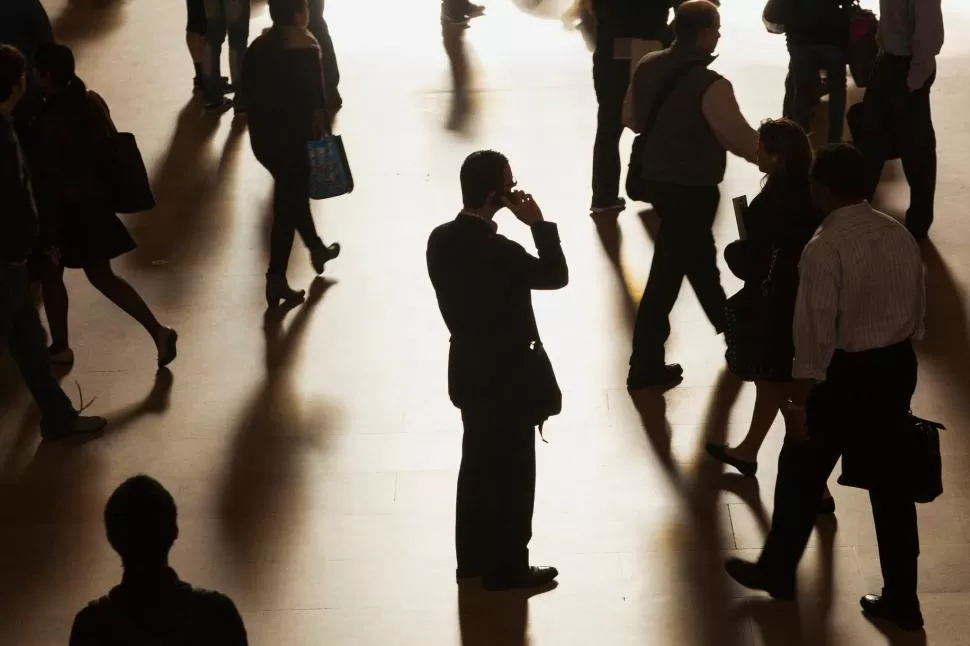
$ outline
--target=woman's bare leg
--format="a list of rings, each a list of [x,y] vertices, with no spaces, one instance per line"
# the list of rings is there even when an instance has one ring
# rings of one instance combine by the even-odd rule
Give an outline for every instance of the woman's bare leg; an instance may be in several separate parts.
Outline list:
[[[791,384],[786,382],[776,382],[760,381],[755,383],[756,387],[756,399],[752,418],[748,432],[742,442],[737,447],[725,449],[727,453],[733,457],[750,462],[756,462],[758,453],[780,410],[790,396]]]

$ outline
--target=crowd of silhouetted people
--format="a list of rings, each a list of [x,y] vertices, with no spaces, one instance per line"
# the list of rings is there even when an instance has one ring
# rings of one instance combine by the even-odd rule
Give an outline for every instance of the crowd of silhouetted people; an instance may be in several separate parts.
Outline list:
[[[818,515],[836,513],[827,481],[840,457],[847,484],[869,490],[884,581],[883,591],[860,600],[865,614],[916,631],[923,625],[917,592],[918,535],[915,504],[927,501],[900,477],[885,431],[907,425],[918,371],[912,342],[923,335],[926,298],[919,242],[927,237],[934,215],[937,145],[928,106],[944,31],[939,1],[880,0],[878,43],[864,100],[850,112],[853,145],[842,143],[850,49],[861,8],[849,0],[787,0],[782,18],[790,59],[780,118],[749,126],[730,81],[710,68],[722,38],[719,7],[705,0],[577,0],[565,19],[582,21],[594,34],[593,85],[598,105],[592,165],[590,214],[599,224],[624,212],[627,198],[652,205],[659,222],[648,280],[636,316],[627,384],[632,395],[662,392],[681,383],[684,369],[666,358],[670,316],[686,278],[716,334],[725,335],[727,366],[738,378],[755,384],[756,398],[747,435],[739,445],[708,444],[710,457],[756,478],[760,448],[780,412],[787,434],[779,461],[771,528],[758,561],[728,560],[727,573],[741,584],[783,600],[796,597],[796,569]],[[559,571],[530,561],[536,470],[536,429],[561,411],[563,398],[532,307],[531,291],[563,289],[570,279],[557,225],[547,221],[532,195],[518,187],[507,157],[484,149],[467,157],[459,173],[463,206],[457,218],[436,228],[427,242],[427,267],[450,341],[447,394],[461,413],[464,430],[456,509],[457,582],[493,591],[553,587]],[[72,364],[64,269],[82,269],[93,286],[140,324],[152,340],[160,369],[177,359],[177,332],[159,322],[137,290],[114,271],[110,262],[137,247],[118,214],[108,170],[118,132],[105,99],[80,80],[71,48],[56,39],[39,0],[5,0],[0,6],[0,182],[0,330],[40,411],[44,441],[98,433],[107,422],[78,412],[51,373],[51,364]],[[306,294],[287,283],[288,259],[297,234],[306,246],[317,275],[341,252],[339,243],[324,244],[311,215],[307,142],[329,134],[341,105],[338,65],[320,0],[268,0],[272,26],[250,41],[250,0],[187,0],[186,40],[203,109],[245,117],[255,157],[274,178],[273,218],[265,295],[269,308],[301,302]],[[243,622],[229,598],[189,586],[169,567],[168,553],[178,535],[176,503],[160,483],[139,475],[118,487],[104,510],[107,538],[125,565],[121,584],[77,614],[72,645],[139,643],[246,644]],[[729,153],[757,166],[766,178],[757,196],[737,208],[739,239],[724,249],[727,266],[745,285],[729,299],[721,285],[713,231]],[[904,224],[870,207],[885,161],[900,157],[912,193]],[[506,208],[531,230],[537,256],[500,234],[493,216]],[[442,26],[463,29],[486,8],[465,0],[441,0]],[[814,151],[809,135],[821,97],[828,94],[827,144]],[[31,293],[30,282],[39,282],[48,325],[49,346]],[[623,129],[636,132],[622,188]],[[229,40],[229,74],[221,72],[222,45]]]

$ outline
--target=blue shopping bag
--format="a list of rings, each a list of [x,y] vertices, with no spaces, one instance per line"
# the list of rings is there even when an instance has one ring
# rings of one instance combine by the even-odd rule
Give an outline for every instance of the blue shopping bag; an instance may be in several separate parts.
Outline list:
[[[354,187],[354,183],[341,136],[337,135],[328,135],[321,139],[308,141],[308,151],[310,166],[310,198],[316,200],[325,199],[342,195],[352,192]]]

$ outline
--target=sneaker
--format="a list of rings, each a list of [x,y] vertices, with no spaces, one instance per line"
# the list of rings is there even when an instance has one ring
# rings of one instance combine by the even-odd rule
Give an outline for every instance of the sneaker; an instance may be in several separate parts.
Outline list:
[[[51,364],[67,366],[75,364],[75,357],[72,349],[68,348],[55,352],[50,348],[48,348],[49,360]]]
[[[42,437],[45,442],[55,442],[72,437],[91,435],[99,434],[107,426],[107,421],[104,417],[78,415],[65,425],[60,428],[42,429]]]

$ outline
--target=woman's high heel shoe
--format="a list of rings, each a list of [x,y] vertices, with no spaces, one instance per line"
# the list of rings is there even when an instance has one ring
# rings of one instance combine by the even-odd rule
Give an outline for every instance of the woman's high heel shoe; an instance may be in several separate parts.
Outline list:
[[[322,243],[318,246],[310,249],[311,259],[312,264],[315,271],[318,275],[322,275],[324,271],[327,262],[339,256],[341,248],[339,243],[335,243],[328,245],[323,245]]]
[[[267,275],[267,279],[265,293],[267,304],[269,308],[278,307],[281,302],[289,304],[303,302],[305,299],[305,290],[293,290],[288,284],[284,276],[277,276]]]

